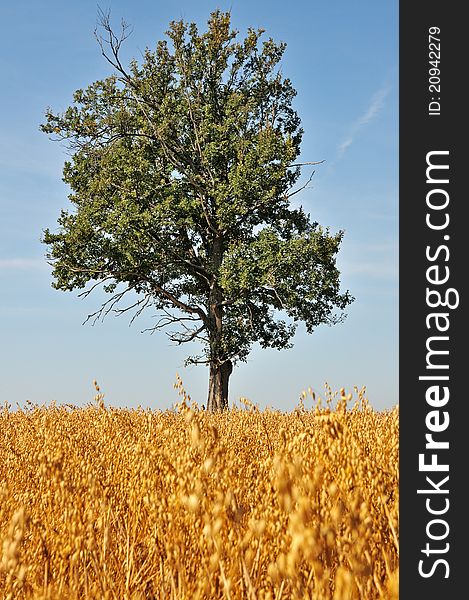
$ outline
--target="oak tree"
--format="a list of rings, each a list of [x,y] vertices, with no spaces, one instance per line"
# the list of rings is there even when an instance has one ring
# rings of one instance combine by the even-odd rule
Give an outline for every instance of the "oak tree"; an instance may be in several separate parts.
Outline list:
[[[85,296],[101,284],[110,297],[91,317],[100,317],[112,310],[123,313],[133,308],[135,316],[150,306],[161,316],[152,329],[174,326],[169,337],[178,344],[199,340],[204,354],[190,357],[187,362],[209,364],[208,409],[219,410],[228,406],[228,382],[234,363],[245,360],[256,341],[263,347],[288,348],[298,322],[303,322],[309,334],[321,323],[335,324],[343,319],[343,311],[353,299],[349,292],[341,293],[336,258],[344,232],[332,233],[311,220],[302,208],[291,207],[291,198],[307,185],[297,185],[303,163],[297,163],[303,131],[292,104],[296,91],[278,68],[286,44],[261,39],[264,31],[249,29],[243,40],[231,26],[229,13],[212,12],[206,31],[200,33],[195,23],[171,22],[166,39],[144,52],[141,62],[134,60],[124,67],[120,49],[129,32],[125,22],[117,35],[111,27],[108,15],[101,15],[101,34],[97,36],[103,55],[113,67],[114,74],[74,93],[73,104],[59,115],[48,109],[42,130],[56,139],[66,140],[72,157],[64,164],[63,179],[70,187],[73,210],[60,212],[57,231],[44,230],[43,238],[53,270],[53,287],[62,290],[82,289]]]

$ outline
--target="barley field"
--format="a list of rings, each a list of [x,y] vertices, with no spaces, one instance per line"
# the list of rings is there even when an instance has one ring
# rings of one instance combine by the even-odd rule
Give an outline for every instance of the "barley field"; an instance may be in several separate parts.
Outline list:
[[[247,401],[222,414],[208,414],[193,404],[178,381],[181,400],[174,410],[163,412],[105,407],[102,393],[87,408],[30,405],[16,411],[5,405],[0,414],[0,590],[4,599],[245,599],[296,599],[337,600],[398,598],[399,521],[398,516],[398,408],[380,413],[370,408],[362,392],[330,394],[322,402],[306,393],[295,411],[259,410]]]

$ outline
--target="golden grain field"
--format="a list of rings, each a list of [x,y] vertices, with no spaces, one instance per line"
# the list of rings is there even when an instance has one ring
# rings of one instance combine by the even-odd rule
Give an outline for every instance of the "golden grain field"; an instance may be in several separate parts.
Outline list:
[[[176,410],[163,412],[107,408],[99,394],[96,403],[85,408],[50,406],[12,410],[6,406],[0,414],[0,589],[3,598],[82,599],[285,599],[348,600],[398,597],[398,409],[379,413],[370,407],[360,392],[349,402],[340,398],[337,406],[331,396],[321,405],[308,398],[310,409],[301,403],[294,412],[260,411],[248,403],[221,414],[206,414],[183,397]]]

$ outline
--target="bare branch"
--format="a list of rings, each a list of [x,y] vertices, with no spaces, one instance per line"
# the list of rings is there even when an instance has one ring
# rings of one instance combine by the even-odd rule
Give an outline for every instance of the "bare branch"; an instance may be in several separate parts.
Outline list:
[[[95,29],[95,37],[101,49],[102,54],[106,60],[124,76],[127,79],[128,75],[121,63],[119,56],[120,49],[123,43],[132,33],[132,29],[122,18],[121,23],[121,32],[119,37],[114,33],[110,24],[110,11],[105,12],[100,8],[98,8],[98,26],[101,26],[107,34],[107,39],[104,39],[102,35],[98,35],[98,28]],[[105,44],[109,46],[112,54],[112,58],[105,49]]]
[[[99,319],[103,320],[113,309],[116,304],[121,300],[126,293],[132,289],[132,286],[128,286],[125,290],[114,295],[108,300],[102,304],[101,308],[87,316],[87,317],[83,324],[85,324],[90,320],[92,320],[92,325],[94,325]]]
[[[186,333],[176,332],[169,332],[168,336],[171,341],[176,343],[179,345],[192,341],[195,339],[200,339],[207,342],[207,339],[198,335],[205,329],[205,325],[203,323],[201,326],[195,329],[191,329],[186,327],[184,328],[188,331]]]
[[[311,162],[297,163],[290,165],[289,164],[289,168],[304,166],[311,165],[316,165],[321,164],[325,162],[325,160],[321,160],[323,161]]]
[[[93,290],[104,283],[105,281],[113,279],[111,278],[113,277],[109,276],[104,279],[101,279],[92,285],[91,287],[84,291],[79,294],[78,295],[79,298],[85,298],[90,295]]]
[[[198,314],[201,320],[207,325],[209,324],[208,318],[204,310],[197,306],[191,306],[175,297],[175,296],[160,286],[152,282],[148,282],[152,289],[162,296],[167,299],[176,307],[187,313]]]
[[[206,365],[211,363],[212,361],[209,359],[202,359],[199,357],[190,357],[185,360],[185,365]]]
[[[133,304],[123,309],[114,309],[114,312],[119,315],[129,311],[137,307],[139,307],[138,309],[132,317],[129,323],[129,328],[135,320],[143,311],[148,305],[151,302],[152,298],[151,294],[146,294],[144,298],[139,300]]]
[[[315,171],[313,171],[305,184],[293,192],[284,196],[285,199],[288,199],[305,189],[311,181],[315,173]]]
[[[157,330],[162,329],[166,327],[171,324],[177,323],[181,325],[182,327],[188,331],[192,331],[193,330],[184,324],[187,322],[199,322],[201,318],[188,315],[176,315],[164,308],[160,309],[163,314],[158,320],[157,322],[153,327],[142,330],[142,333],[148,331],[153,334]],[[205,324],[201,326],[202,330],[205,326]]]

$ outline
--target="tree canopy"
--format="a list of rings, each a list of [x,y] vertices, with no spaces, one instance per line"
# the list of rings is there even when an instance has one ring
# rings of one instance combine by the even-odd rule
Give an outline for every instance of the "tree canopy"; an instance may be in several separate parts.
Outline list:
[[[228,404],[228,381],[234,363],[247,357],[254,343],[278,349],[290,347],[297,323],[302,321],[310,334],[320,323],[335,324],[343,319],[343,311],[353,299],[348,292],[341,293],[336,258],[344,232],[333,233],[312,220],[301,208],[292,208],[290,199],[307,185],[296,186],[304,163],[298,163],[302,133],[299,118],[292,105],[296,93],[289,78],[284,78],[278,66],[286,45],[263,38],[263,30],[250,29],[241,41],[231,26],[229,13],[212,12],[206,31],[201,33],[195,23],[171,22],[165,40],[158,42],[154,50],[146,49],[140,63],[133,59],[127,68],[121,62],[121,46],[129,31],[124,22],[118,35],[111,28],[108,15],[102,15],[99,41],[102,53],[115,70],[113,75],[75,92],[72,105],[60,115],[48,109],[42,130],[56,139],[66,140],[72,158],[64,164],[63,179],[71,188],[72,211],[62,210],[55,233],[46,228],[43,237],[53,269],[54,287],[61,290],[83,289],[86,295],[101,283],[110,297],[93,316],[100,316],[111,310],[140,312],[149,307],[159,310],[160,318],[153,328],[170,327],[170,338],[179,344],[195,340],[202,342],[203,354],[188,358],[189,362],[210,364],[208,408],[221,409]],[[138,294],[130,304],[122,305],[129,291]]]

